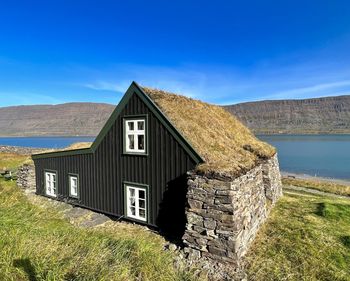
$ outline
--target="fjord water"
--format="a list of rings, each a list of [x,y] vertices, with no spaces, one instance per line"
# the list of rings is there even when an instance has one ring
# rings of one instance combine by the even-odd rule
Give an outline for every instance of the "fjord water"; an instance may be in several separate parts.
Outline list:
[[[25,147],[46,148],[63,148],[77,142],[92,142],[94,139],[94,137],[0,137],[0,145],[19,146]]]
[[[257,135],[258,138],[276,147],[278,151],[278,156],[281,170],[287,172],[323,177],[343,179],[350,180],[350,135]]]

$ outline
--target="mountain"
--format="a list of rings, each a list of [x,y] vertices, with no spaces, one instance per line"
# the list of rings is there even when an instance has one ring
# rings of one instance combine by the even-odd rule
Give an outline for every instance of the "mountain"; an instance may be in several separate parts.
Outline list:
[[[256,134],[267,134],[286,133],[290,134],[343,133],[350,133],[350,95],[345,96],[341,96],[318,98],[295,100],[279,100],[251,102],[225,106],[227,110],[236,116]]]
[[[115,107],[114,105],[99,103],[65,103],[67,104],[51,105],[17,106],[9,107],[4,107],[0,108],[0,136],[96,136],[112,112]]]
[[[225,107],[228,111],[235,115],[255,133],[260,134],[266,134],[287,133],[292,134],[329,133],[350,133],[350,96],[339,96],[337,97],[330,97],[299,100],[283,100],[250,102],[226,106]],[[56,105],[40,105],[26,106],[0,107],[0,136],[96,136],[107,120],[115,107],[114,105],[101,103],[68,103]]]

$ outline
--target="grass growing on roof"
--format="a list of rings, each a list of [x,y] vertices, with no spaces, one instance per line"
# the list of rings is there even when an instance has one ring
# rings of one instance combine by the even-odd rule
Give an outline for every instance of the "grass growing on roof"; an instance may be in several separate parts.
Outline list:
[[[72,143],[72,144],[66,147],[59,149],[49,149],[44,152],[46,153],[60,151],[65,151],[81,149],[90,148],[92,144],[92,142],[75,142],[77,143]]]
[[[290,192],[286,191],[284,196],[277,204],[266,223],[259,232],[246,258],[249,280],[312,280],[350,280],[350,200],[308,194],[301,192]]]
[[[223,173],[229,175],[235,176],[254,167],[260,158],[272,157],[275,153],[275,149],[271,146],[259,140],[239,121],[231,114],[221,107],[213,105],[182,96],[169,93],[159,90],[147,88],[142,88],[165,114],[173,124],[185,137],[206,162],[197,168],[203,172],[216,173]]]
[[[92,144],[92,142],[77,142],[75,143],[74,143],[63,149],[64,150],[72,150],[79,149],[90,148]]]

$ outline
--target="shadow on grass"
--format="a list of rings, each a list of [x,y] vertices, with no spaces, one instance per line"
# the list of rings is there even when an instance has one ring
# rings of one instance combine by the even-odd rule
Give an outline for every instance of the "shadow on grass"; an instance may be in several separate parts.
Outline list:
[[[342,236],[340,239],[343,245],[350,249],[350,237],[349,235],[347,236]]]
[[[28,277],[29,281],[37,281],[35,269],[28,258],[24,258],[26,259],[15,259],[13,262],[13,266],[18,267],[16,268],[21,268],[24,270]]]
[[[316,213],[317,215],[322,217],[326,217],[326,204],[322,202],[323,203],[318,203],[317,206]]]

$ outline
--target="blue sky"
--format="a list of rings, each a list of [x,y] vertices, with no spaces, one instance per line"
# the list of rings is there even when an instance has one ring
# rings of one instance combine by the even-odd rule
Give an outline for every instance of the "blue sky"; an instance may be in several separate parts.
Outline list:
[[[3,1],[0,5],[0,106],[27,104],[52,104],[81,101],[117,103],[133,79],[141,84],[177,92],[212,103],[223,104],[269,99],[304,98],[334,95],[350,94],[350,2],[333,0],[255,1],[93,1],[85,0],[17,1]]]

